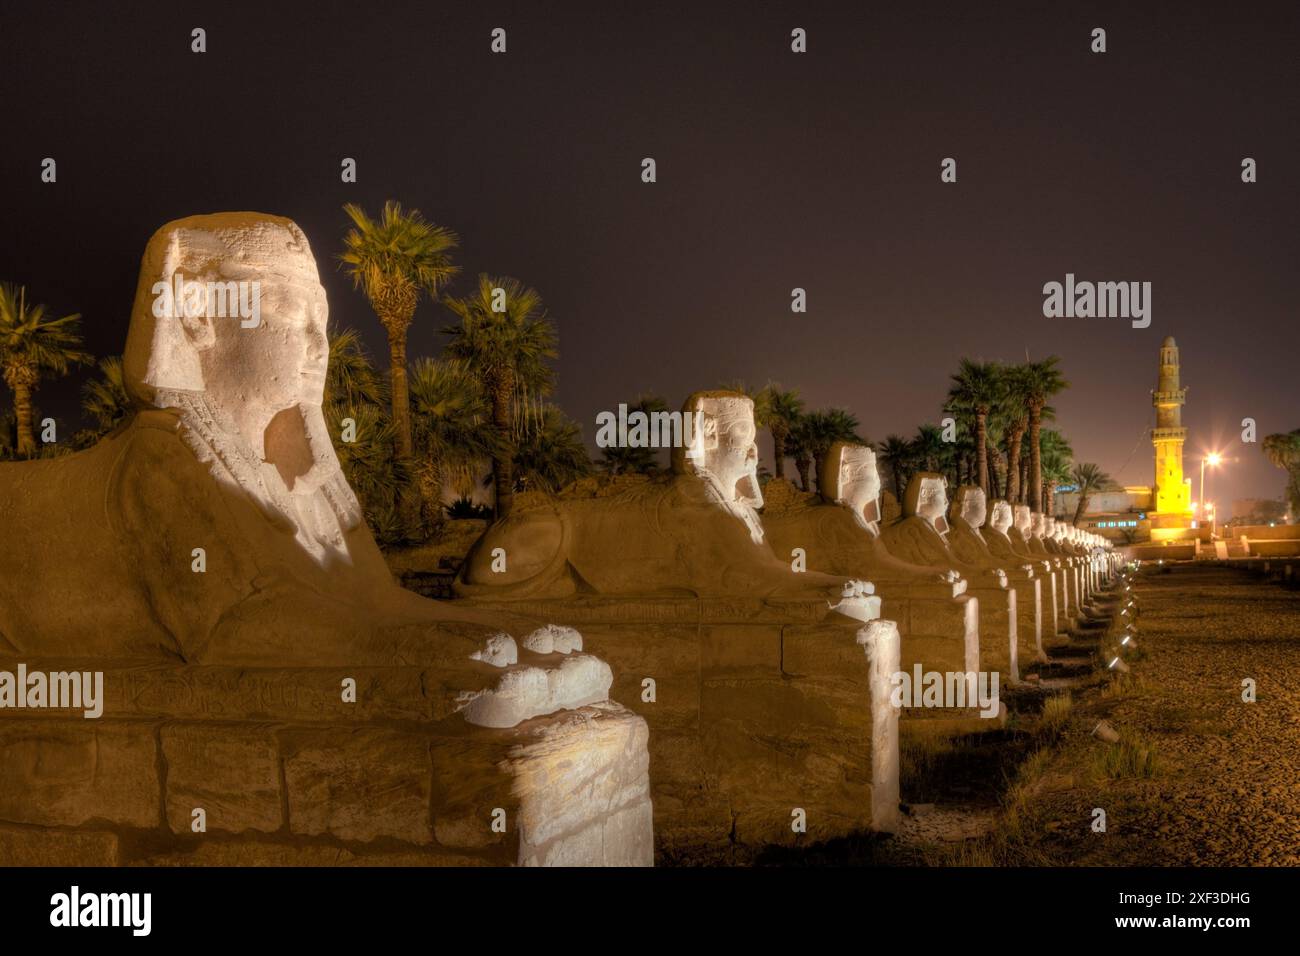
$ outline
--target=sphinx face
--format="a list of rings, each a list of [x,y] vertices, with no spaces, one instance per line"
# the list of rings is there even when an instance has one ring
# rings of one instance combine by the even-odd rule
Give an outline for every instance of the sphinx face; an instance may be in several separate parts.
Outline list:
[[[1045,535],[1046,527],[1044,515],[1036,512],[1031,515],[1032,520],[1031,525],[1033,535],[1037,537],[1041,538]]]
[[[880,514],[879,499],[881,491],[881,484],[874,453],[869,449],[858,445],[844,448],[840,458],[837,502],[848,508],[865,523],[869,525],[879,521]]]
[[[744,502],[754,508],[763,506],[757,473],[758,462],[757,431],[754,421],[752,401],[743,396],[702,399],[696,413],[699,420],[696,444],[691,455],[717,483],[725,500]]]
[[[964,491],[961,498],[960,509],[961,516],[971,528],[977,529],[983,526],[986,520],[987,512],[986,498],[983,490],[979,488],[971,488]]]
[[[1006,534],[1013,522],[1012,506],[1007,502],[1003,501],[994,501],[990,522],[993,528],[1002,534]]]
[[[1026,505],[1016,505],[1014,509],[1014,525],[1023,535],[1028,536],[1032,534],[1033,523],[1030,508]]]
[[[199,354],[208,394],[218,401],[262,407],[272,414],[297,405],[319,406],[322,402],[328,356],[328,343],[325,332],[328,311],[324,290],[319,284],[312,285],[275,278],[260,281],[260,323],[246,328],[238,318],[212,318],[212,344]]]
[[[947,521],[945,516],[948,508],[948,502],[943,480],[936,478],[923,478],[919,493],[917,507],[917,515],[925,519],[941,533],[945,533],[948,529]]]

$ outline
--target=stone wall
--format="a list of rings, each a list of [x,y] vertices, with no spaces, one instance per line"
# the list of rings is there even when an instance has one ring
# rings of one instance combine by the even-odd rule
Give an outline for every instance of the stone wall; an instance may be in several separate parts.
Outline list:
[[[470,727],[458,716],[433,723],[418,668],[374,669],[349,675],[357,678],[358,704],[342,703],[339,674],[327,670],[283,671],[187,667],[120,667],[105,673],[104,717],[88,720],[77,711],[0,710],[0,865],[246,864],[317,865],[648,864],[653,856],[645,721],[615,704],[599,704],[535,719],[502,731]],[[73,670],[70,661],[26,661],[28,670]],[[206,814],[206,832],[193,832],[195,808]],[[0,661],[0,670],[15,671],[16,662]]]

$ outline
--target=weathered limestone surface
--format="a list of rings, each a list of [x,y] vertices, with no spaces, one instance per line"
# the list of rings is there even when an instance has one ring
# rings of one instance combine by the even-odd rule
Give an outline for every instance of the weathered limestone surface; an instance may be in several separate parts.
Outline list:
[[[103,717],[88,720],[65,711],[0,709],[0,862],[59,862],[83,848],[88,861],[306,863],[406,860],[436,863],[647,864],[651,862],[645,721],[607,699],[613,675],[570,628],[544,629],[520,616],[439,605],[399,588],[386,568],[338,463],[321,407],[327,358],[325,295],[305,235],[289,220],[256,213],[225,213],[173,221],[155,234],[145,251],[124,359],[124,380],[138,411],[95,447],[65,458],[0,465],[0,669],[104,672]],[[228,283],[260,301],[260,315],[231,315],[203,303],[160,308],[159,290],[185,283]],[[195,809],[203,809],[207,832],[194,832]],[[356,681],[355,702],[344,697],[344,680]],[[50,837],[44,859],[32,834]]]

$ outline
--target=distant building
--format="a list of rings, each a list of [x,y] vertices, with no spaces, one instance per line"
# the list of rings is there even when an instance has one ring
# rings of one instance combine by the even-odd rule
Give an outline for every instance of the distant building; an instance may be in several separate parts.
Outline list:
[[[1093,493],[1089,497],[1087,509],[1080,518],[1079,527],[1098,533],[1119,544],[1142,542],[1150,540],[1150,521],[1148,517],[1152,490],[1146,486],[1127,486],[1122,488]],[[1070,521],[1074,519],[1079,497],[1078,491],[1066,491],[1055,496],[1055,517]]]
[[[1181,423],[1181,410],[1188,389],[1181,385],[1179,350],[1173,337],[1166,337],[1160,347],[1157,386],[1152,393],[1152,403],[1156,410],[1156,425],[1151,434],[1153,448],[1154,482],[1152,486],[1129,486],[1097,492],[1089,496],[1087,508],[1079,522],[1080,527],[1099,533],[1118,543],[1165,542],[1207,537],[1208,529],[1199,529],[1192,506],[1191,479],[1184,476],[1184,446],[1188,431]],[[1077,491],[1062,490],[1055,498],[1056,517],[1073,521],[1079,498]]]

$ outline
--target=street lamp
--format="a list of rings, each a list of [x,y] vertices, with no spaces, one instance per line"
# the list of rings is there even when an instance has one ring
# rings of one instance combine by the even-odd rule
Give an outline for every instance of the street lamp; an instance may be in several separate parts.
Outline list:
[[[1200,490],[1198,514],[1202,523],[1205,517],[1205,495],[1204,491],[1205,471],[1205,467],[1207,463],[1212,466],[1218,466],[1222,460],[1221,456],[1217,453],[1211,453],[1202,458],[1200,472]]]

